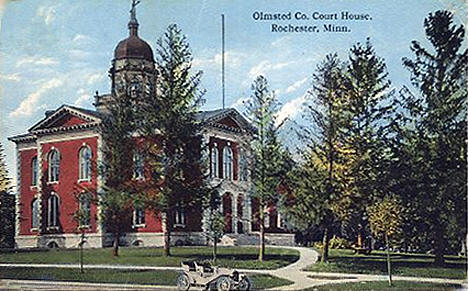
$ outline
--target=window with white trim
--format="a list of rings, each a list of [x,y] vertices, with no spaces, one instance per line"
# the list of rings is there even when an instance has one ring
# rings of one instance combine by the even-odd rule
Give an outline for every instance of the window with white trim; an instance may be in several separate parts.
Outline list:
[[[284,220],[283,217],[279,211],[277,211],[277,228],[280,229],[285,228]]]
[[[37,156],[33,158],[31,164],[31,185],[33,186],[37,186],[38,182],[38,161]]]
[[[269,210],[266,206],[264,209],[264,226],[265,228],[269,228],[270,226],[270,215]]]
[[[48,181],[51,182],[57,182],[59,179],[60,157],[60,155],[58,151],[59,150],[53,149],[49,152],[48,157]]]
[[[81,227],[88,226],[90,225],[91,211],[91,203],[89,195],[85,193],[83,193],[79,198],[79,208],[80,212],[79,225]]]
[[[247,181],[248,179],[247,159],[245,152],[242,148],[240,151],[239,164],[239,180],[242,181]]]
[[[141,226],[145,225],[145,211],[144,209],[140,207],[136,207],[133,214],[133,225],[136,226]]]
[[[133,173],[133,178],[136,179],[144,179],[144,163],[143,158],[141,153],[135,152],[133,156],[133,168],[134,166]]]
[[[214,144],[214,145],[211,149],[211,177],[218,178],[219,178],[219,164],[218,166],[219,158],[219,152],[216,146],[216,144]]]
[[[56,193],[52,193],[49,198],[48,201],[48,227],[58,227],[59,225],[59,198]]]
[[[80,149],[79,154],[79,180],[87,180],[87,181],[91,180],[91,160],[92,154],[91,150],[88,146],[84,146]]]
[[[32,201],[31,206],[32,210],[31,211],[31,226],[33,229],[37,229],[39,226],[39,218],[40,220],[39,212],[39,208],[40,200],[36,198]]]
[[[174,226],[185,226],[186,220],[185,214],[185,210],[181,203],[179,202],[177,205],[177,207],[174,216]]]
[[[233,154],[232,150],[229,146],[225,146],[223,150],[223,175],[224,179],[234,180],[233,179]]]

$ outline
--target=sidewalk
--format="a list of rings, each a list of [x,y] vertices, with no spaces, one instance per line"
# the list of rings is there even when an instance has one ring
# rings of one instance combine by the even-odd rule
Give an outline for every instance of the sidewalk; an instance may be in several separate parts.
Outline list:
[[[269,290],[300,290],[312,287],[334,283],[358,282],[363,281],[376,281],[387,280],[387,276],[381,275],[336,273],[314,272],[302,271],[308,266],[317,262],[318,258],[318,253],[314,250],[310,248],[300,247],[282,247],[297,250],[300,254],[299,260],[292,264],[278,269],[272,270],[239,269],[239,271],[247,273],[266,274],[275,276],[289,280],[295,283],[290,285],[274,288]],[[136,290],[140,289],[161,290],[174,290],[175,286],[156,286],[140,285],[118,284],[103,284],[68,282],[56,282],[13,280],[3,280],[4,283],[10,284],[10,287],[21,282],[34,285],[36,290],[40,286],[45,287],[40,289],[53,290],[58,287],[61,289],[73,289],[74,286],[79,289],[95,290],[110,289]],[[148,266],[126,265],[101,265],[85,265],[85,269],[115,269],[138,270],[172,270],[177,271],[182,269],[178,267],[162,267]],[[394,276],[393,280],[403,280],[408,281],[458,284],[466,286],[465,280],[437,278]],[[0,267],[17,267],[40,268],[80,268],[80,264],[16,264],[0,263]],[[271,249],[279,246],[267,246]]]

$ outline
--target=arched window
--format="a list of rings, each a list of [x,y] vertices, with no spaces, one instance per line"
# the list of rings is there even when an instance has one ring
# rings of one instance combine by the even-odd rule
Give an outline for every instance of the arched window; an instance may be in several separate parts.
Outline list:
[[[39,212],[39,206],[40,202],[37,198],[33,200],[31,206],[32,210],[31,211],[31,226],[33,229],[37,229],[39,226],[39,217],[40,219]]]
[[[141,154],[141,153],[136,152],[133,156],[133,168],[134,166],[133,173],[133,178],[136,179],[143,179],[144,177],[144,165],[143,158]]]
[[[48,200],[48,227],[58,227],[59,225],[59,198],[56,193],[52,193]]]
[[[219,176],[219,167],[218,163],[219,159],[219,153],[215,143],[211,150],[211,176],[215,178],[218,178]]]
[[[38,182],[38,163],[37,156],[33,158],[31,164],[31,185],[33,186],[37,186]]]
[[[223,177],[226,179],[233,180],[233,153],[231,148],[227,146],[225,146],[223,152]]]
[[[244,149],[240,151],[239,166],[239,180],[243,181],[247,181],[248,180],[247,159]]]
[[[91,211],[91,203],[89,195],[86,193],[84,193],[79,196],[79,226],[81,227],[88,226],[90,225]]]
[[[80,149],[79,154],[79,180],[91,180],[91,160],[92,154],[91,150],[88,146],[84,146]]]
[[[55,182],[59,180],[59,174],[60,160],[60,156],[59,152],[55,149],[54,149],[49,152],[48,157],[48,181],[51,182]]]

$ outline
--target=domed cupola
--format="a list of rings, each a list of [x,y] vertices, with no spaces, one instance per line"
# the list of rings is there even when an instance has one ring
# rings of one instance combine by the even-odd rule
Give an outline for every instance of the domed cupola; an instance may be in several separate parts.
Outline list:
[[[138,28],[139,24],[136,18],[136,13],[135,8],[139,1],[133,1],[131,12],[130,21],[128,24],[129,32],[129,37],[119,42],[115,50],[114,55],[114,59],[117,60],[127,58],[136,58],[154,61],[153,53],[152,49],[148,43],[138,37]]]

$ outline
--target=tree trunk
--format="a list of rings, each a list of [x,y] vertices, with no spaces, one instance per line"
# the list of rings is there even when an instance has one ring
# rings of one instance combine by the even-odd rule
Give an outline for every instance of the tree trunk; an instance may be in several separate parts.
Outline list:
[[[170,256],[170,225],[169,216],[168,212],[164,212],[166,213],[162,213],[162,223],[164,242],[164,248],[163,255],[166,256]]]
[[[264,217],[263,207],[260,206],[260,225],[259,230],[260,234],[259,241],[259,254],[258,261],[262,262],[264,260],[265,254],[265,236],[264,221],[265,215]]]
[[[120,233],[116,232],[118,233],[114,233],[113,251],[113,256],[118,256],[119,254],[118,255],[119,247],[119,241]]]
[[[84,229],[82,229],[81,232],[80,250],[80,272],[83,273],[84,273],[83,264],[83,252],[84,236]]]
[[[327,226],[324,231],[322,244],[323,242],[322,251],[321,262],[323,263],[327,263],[328,261],[329,239],[329,229]]]
[[[390,250],[390,246],[388,236],[389,235],[385,234],[385,238],[387,253],[387,261],[388,277],[389,285],[391,288],[392,284],[392,280],[391,267]]]
[[[443,229],[438,222],[437,224],[436,222],[436,226],[434,230],[434,252],[435,256],[434,263],[437,266],[443,266],[445,263],[444,252],[445,254],[445,237]]]
[[[214,265],[216,263],[217,255],[217,238],[215,235],[213,242],[213,261]]]
[[[363,248],[363,234],[362,227],[360,224],[358,227],[357,245],[358,248]]]

